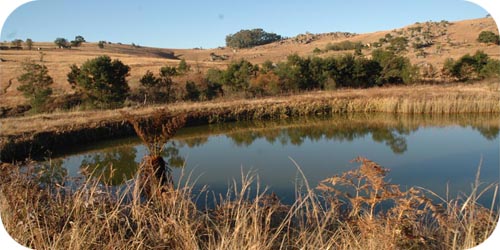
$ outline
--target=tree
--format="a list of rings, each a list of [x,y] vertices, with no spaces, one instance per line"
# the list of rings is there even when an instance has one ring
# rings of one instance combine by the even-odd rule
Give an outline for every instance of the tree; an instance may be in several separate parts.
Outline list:
[[[194,101],[198,101],[201,93],[196,84],[192,81],[187,81],[185,85],[186,93],[184,97],[185,100]]]
[[[483,43],[487,43],[500,44],[500,37],[494,33],[490,31],[482,31],[479,35],[477,41]]]
[[[16,40],[12,40],[11,43],[13,47],[20,48],[22,49],[22,46],[21,48],[23,41],[24,40],[18,39],[14,39]]]
[[[270,33],[266,32],[262,29],[258,28],[259,29],[245,30],[241,30],[235,34],[231,34],[226,36],[226,46],[234,48],[248,48],[256,46],[270,43],[281,40],[281,36],[274,33]]]
[[[178,65],[177,70],[180,74],[184,74],[188,72],[189,70],[190,72],[191,66],[186,63],[185,59],[181,59],[181,60]]]
[[[29,99],[32,107],[33,112],[37,113],[38,112],[43,111],[53,90],[49,87],[53,82],[53,80],[48,73],[47,66],[38,64],[31,62],[26,62],[22,64],[23,68],[23,74],[18,77],[17,79],[21,84],[17,89],[22,92],[25,97]]]
[[[25,42],[28,50],[31,50],[32,48],[33,43],[32,39],[28,38]]]
[[[67,39],[63,38],[55,38],[57,39],[53,42],[60,48],[70,48],[70,46]]]
[[[408,83],[414,81],[417,75],[417,69],[413,66],[411,64],[408,58],[401,56],[397,56],[394,51],[390,51],[381,49],[377,49],[372,52],[372,59],[377,62],[382,67],[382,71],[380,72],[380,76],[377,82],[378,84],[393,83]]]
[[[84,42],[86,42],[84,38],[82,36],[78,35],[78,37],[77,35],[73,41],[71,41],[71,46],[78,47]]]
[[[72,86],[77,88],[82,91],[88,102],[91,106],[101,108],[114,108],[122,106],[122,105],[128,94],[129,88],[126,78],[129,75],[130,67],[124,64],[118,59],[113,60],[108,56],[101,56],[87,60],[80,68],[75,65],[70,66],[71,70],[67,75],[68,81]]]
[[[257,65],[253,65],[248,61],[243,59],[236,62],[231,63],[223,73],[223,84],[227,86],[230,90],[236,92],[243,91],[247,91],[249,86],[249,82],[251,77],[255,76],[258,69]]]
[[[98,42],[98,46],[101,50],[102,49],[104,48],[104,44],[107,42],[104,41],[100,41]]]
[[[178,75],[177,69],[175,67],[165,66],[160,69],[160,75],[159,82],[160,86],[164,89],[164,93],[166,94],[166,102],[171,102],[175,101],[175,95],[173,91],[173,85],[174,83],[172,78]]]
[[[498,68],[494,69],[496,63],[489,58],[487,54],[482,51],[477,51],[474,55],[467,54],[463,56],[457,61],[450,60],[445,63],[443,70],[447,72],[452,76],[461,81],[465,81],[477,79],[481,79],[487,77],[496,76],[495,71],[498,72]]]

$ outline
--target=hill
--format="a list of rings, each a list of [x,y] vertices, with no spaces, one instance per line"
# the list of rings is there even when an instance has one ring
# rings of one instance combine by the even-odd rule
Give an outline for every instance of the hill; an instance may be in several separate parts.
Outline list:
[[[380,31],[363,34],[355,34],[343,32],[336,32],[320,34],[312,34],[308,33],[269,44],[247,49],[233,49],[225,47],[209,49],[194,48],[190,49],[171,49],[155,48],[115,43],[106,43],[102,49],[98,47],[97,43],[84,43],[79,47],[68,49],[60,49],[52,42],[34,42],[32,50],[0,50],[0,70],[1,74],[0,83],[0,106],[12,106],[25,103],[25,98],[16,89],[19,84],[16,79],[20,75],[21,63],[26,60],[42,61],[49,68],[49,73],[54,79],[54,87],[55,95],[72,91],[65,75],[69,72],[70,65],[75,64],[79,65],[89,59],[105,54],[118,59],[131,67],[129,85],[133,88],[137,87],[140,77],[148,70],[156,72],[163,66],[167,65],[176,66],[181,59],[185,59],[194,72],[203,72],[212,67],[223,68],[232,60],[245,59],[255,64],[260,64],[268,60],[275,62],[286,60],[288,55],[295,53],[301,56],[317,56],[324,57],[347,53],[353,53],[354,50],[335,51],[326,49],[332,45],[342,42],[360,43],[363,47],[361,53],[365,56],[369,57],[372,51],[378,47],[388,47],[392,38],[404,37],[409,45],[403,55],[409,58],[413,64],[425,67],[431,66],[438,71],[442,68],[443,62],[448,58],[456,59],[468,53],[472,54],[480,49],[493,58],[500,59],[500,51],[498,45],[479,43],[476,39],[481,31],[491,31],[498,34],[498,29],[492,17],[476,19],[453,22],[446,21],[417,23],[401,28],[388,31]]]

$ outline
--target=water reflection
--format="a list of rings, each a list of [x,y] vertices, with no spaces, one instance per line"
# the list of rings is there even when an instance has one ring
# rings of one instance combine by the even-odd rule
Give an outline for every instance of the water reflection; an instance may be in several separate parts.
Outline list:
[[[100,177],[103,182],[112,185],[122,184],[126,180],[130,179],[136,172],[138,165],[135,160],[137,151],[134,146],[121,146],[119,147],[109,148],[92,154],[84,155],[80,165],[81,173],[87,176]]]
[[[188,127],[180,130],[173,140],[166,144],[162,155],[169,166],[173,168],[179,168],[185,166],[187,152],[211,144],[203,156],[205,160],[204,164],[212,166],[228,160],[232,157],[241,157],[245,154],[231,156],[227,155],[223,158],[212,157],[217,149],[210,138],[220,138],[224,141],[230,141],[234,147],[244,150],[251,148],[256,141],[266,142],[272,146],[303,148],[310,147],[307,143],[321,143],[331,145],[336,145],[353,142],[365,144],[372,142],[380,145],[384,145],[395,155],[403,155],[413,147],[421,147],[415,141],[410,142],[408,138],[418,130],[432,128],[446,128],[459,127],[464,129],[476,131],[485,139],[489,141],[497,140],[499,135],[499,115],[451,115],[441,116],[431,115],[421,116],[413,115],[409,116],[389,114],[347,114],[324,118],[312,118],[290,119],[274,121],[251,121],[210,125],[194,127]],[[122,139],[99,144],[96,148],[86,152],[75,152],[65,158],[65,167],[70,168],[77,162],[77,169],[86,176],[103,176],[103,182],[112,185],[118,185],[129,179],[133,178],[140,162],[145,153],[145,149],[138,139]],[[277,159],[255,159],[271,164]],[[354,154],[360,154],[363,152],[350,152]],[[316,148],[317,152],[324,149]]]
[[[134,177],[143,155],[138,157],[138,149],[137,145],[126,145],[124,146],[114,147],[101,150],[97,152],[83,155],[83,158],[79,167],[81,173],[86,176],[98,177],[103,182],[110,185],[117,185],[122,184],[126,181]],[[174,168],[178,168],[183,167],[185,163],[185,159],[179,155],[179,149],[175,142],[168,142],[165,146],[162,156],[165,159],[168,166]]]

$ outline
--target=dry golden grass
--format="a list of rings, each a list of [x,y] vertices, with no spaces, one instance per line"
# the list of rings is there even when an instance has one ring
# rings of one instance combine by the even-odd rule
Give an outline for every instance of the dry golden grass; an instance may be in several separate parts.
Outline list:
[[[500,113],[500,102],[499,83],[493,82],[472,84],[428,85],[404,86],[364,89],[345,89],[337,91],[328,91],[310,92],[286,96],[255,99],[231,100],[222,100],[207,102],[182,102],[173,104],[128,108],[124,108],[120,110],[141,117],[149,117],[157,113],[159,109],[165,109],[174,114],[190,114],[202,113],[209,116],[212,122],[232,118],[246,119],[309,115],[318,114],[360,112],[417,113]],[[0,119],[0,137],[25,135],[45,131],[56,131],[63,132],[85,127],[89,128],[96,127],[105,122],[119,122],[124,120],[119,110],[97,110],[93,111],[60,112],[16,118]]]
[[[235,181],[225,197],[221,197],[213,209],[198,209],[192,199],[200,195],[193,193],[192,183],[170,189],[159,197],[147,199],[141,195],[143,188],[137,178],[120,193],[99,185],[99,178],[87,180],[77,188],[66,187],[56,175],[46,175],[50,166],[40,169],[30,166],[22,172],[18,167],[6,164],[1,166],[0,178],[1,216],[7,230],[20,244],[37,249],[257,249],[464,249],[477,245],[486,239],[495,227],[498,219],[496,199],[494,195],[490,209],[478,205],[476,199],[485,191],[493,191],[495,195],[499,185],[479,186],[479,172],[471,193],[465,197],[439,202],[431,201],[432,191],[415,188],[403,190],[397,185],[389,183],[384,179],[388,171],[375,163],[359,157],[360,167],[340,175],[325,179],[318,187],[323,193],[319,196],[304,178],[302,187],[297,189],[296,202],[291,205],[283,205],[276,196],[260,189],[255,175],[242,173],[241,183]],[[374,209],[384,203],[385,210]],[[355,191],[349,195],[346,186]]]
[[[193,71],[205,71],[209,68],[224,68],[231,60],[245,59],[256,64],[260,64],[267,60],[275,62],[286,60],[287,56],[293,53],[303,56],[313,56],[312,52],[316,47],[322,49],[328,44],[347,40],[364,44],[376,42],[386,34],[405,30],[418,25],[415,24],[391,31],[382,31],[358,35],[348,38],[325,36],[306,44],[294,43],[288,40],[248,49],[233,50],[229,48],[201,49],[166,49],[142,47],[137,49],[129,45],[110,44],[105,45],[104,49],[99,49],[96,43],[83,43],[81,47],[66,50],[56,49],[54,44],[49,42],[35,42],[33,48],[42,48],[44,64],[48,67],[49,73],[54,79],[55,95],[72,91],[67,81],[67,75],[70,65],[74,64],[81,65],[87,60],[100,55],[108,55],[114,59],[119,59],[131,67],[129,85],[133,88],[138,87],[140,78],[148,69],[156,73],[164,65],[175,66],[180,61],[166,55],[173,52],[175,56],[185,59],[191,66]],[[414,65],[431,64],[439,72],[446,57],[456,59],[467,53],[473,54],[477,50],[482,50],[493,58],[500,58],[499,46],[482,44],[476,41],[478,34],[482,31],[486,30],[499,33],[493,18],[478,18],[480,19],[467,20],[454,22],[446,28],[448,33],[434,38],[435,44],[425,49],[428,55],[424,58],[418,58],[410,43],[406,55]],[[36,61],[40,61],[40,51],[36,50],[29,51],[25,50],[17,51],[1,50],[0,57],[6,61],[0,63],[0,106],[13,106],[27,102],[16,89],[19,84],[16,79],[20,75],[21,63],[28,58]],[[210,53],[229,56],[229,60],[223,61],[210,61]],[[331,51],[320,56],[327,56],[354,52],[352,51]],[[373,48],[363,50],[364,56],[369,56]],[[437,53],[436,49],[439,42],[442,52]],[[12,85],[6,89],[9,84],[9,80],[12,80]]]

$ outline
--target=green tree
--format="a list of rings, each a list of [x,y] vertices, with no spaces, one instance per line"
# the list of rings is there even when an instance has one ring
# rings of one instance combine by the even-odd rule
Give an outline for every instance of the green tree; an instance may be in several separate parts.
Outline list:
[[[201,93],[196,84],[192,81],[187,81],[185,85],[186,93],[184,97],[185,100],[194,101],[198,101]]]
[[[107,41],[99,41],[98,43],[98,47],[101,49],[103,49],[106,42]]]
[[[266,32],[262,29],[258,28],[259,29],[245,30],[241,30],[237,33],[226,36],[226,46],[234,48],[248,48],[252,47],[266,44],[271,43],[275,41],[281,40],[281,36],[274,33],[270,33]]]
[[[32,39],[28,38],[27,40],[26,38],[25,44],[26,42],[27,49],[30,50],[32,49],[33,43]]]
[[[153,74],[154,73],[148,70],[142,77],[140,80],[141,86],[139,90],[140,94],[145,97],[141,100],[146,103],[157,103],[162,102],[165,98],[165,94],[161,89],[160,83],[160,79]]]
[[[165,94],[166,100],[166,102],[171,102],[175,101],[175,94],[173,90],[173,86],[174,82],[173,81],[173,77],[178,75],[178,70],[174,67],[169,66],[165,66],[160,69],[160,74],[159,83]]]
[[[17,79],[21,84],[17,89],[22,92],[25,97],[29,99],[32,107],[32,111],[36,113],[39,112],[44,111],[46,105],[52,93],[50,86],[53,82],[53,80],[48,73],[47,66],[38,64],[31,62],[26,62],[22,64],[23,70],[23,74],[18,77]]]
[[[496,70],[498,73],[498,67],[495,71],[495,61],[492,61],[487,54],[482,51],[478,51],[473,55],[467,54],[463,56],[458,60],[456,62],[452,61],[445,63],[446,70],[450,72],[450,75],[454,77],[460,81],[465,81],[485,78],[486,77],[494,76]]]
[[[60,48],[70,48],[70,45],[67,39],[63,38],[55,38],[57,39],[53,42]]]
[[[88,102],[91,106],[99,108],[114,108],[122,106],[129,92],[129,87],[126,78],[129,75],[130,67],[124,64],[118,59],[113,60],[108,56],[104,55],[86,61],[80,68],[75,65],[70,66],[71,70],[67,75],[68,81],[72,86],[77,88],[82,91]]]
[[[191,66],[186,63],[185,59],[181,59],[181,60],[178,65],[177,70],[180,74],[184,74],[190,71],[191,67]]]
[[[378,62],[382,69],[380,76],[378,80],[378,84],[393,83],[407,83],[417,80],[415,79],[417,76],[416,69],[410,62],[408,58],[401,56],[397,56],[394,51],[379,49],[377,49],[372,52],[372,59],[377,62]]]
[[[236,62],[231,63],[223,73],[223,84],[228,87],[230,91],[237,92],[242,91],[246,92],[248,90],[250,83],[250,79],[255,76],[255,75],[258,70],[258,66],[250,63],[249,61],[243,59]]]
[[[500,36],[490,31],[482,31],[479,35],[477,41],[483,43],[487,43],[500,44]]]
[[[84,42],[86,42],[84,38],[82,36],[78,35],[79,36],[76,36],[74,40],[71,41],[71,46],[78,47]]]
[[[486,65],[484,65],[480,71],[480,75],[482,78],[499,77],[500,77],[500,60],[493,59],[489,59]]]
[[[12,40],[11,43],[13,47],[20,48],[22,49],[22,46],[21,48],[23,41],[24,40],[18,39],[14,39],[16,40]]]

